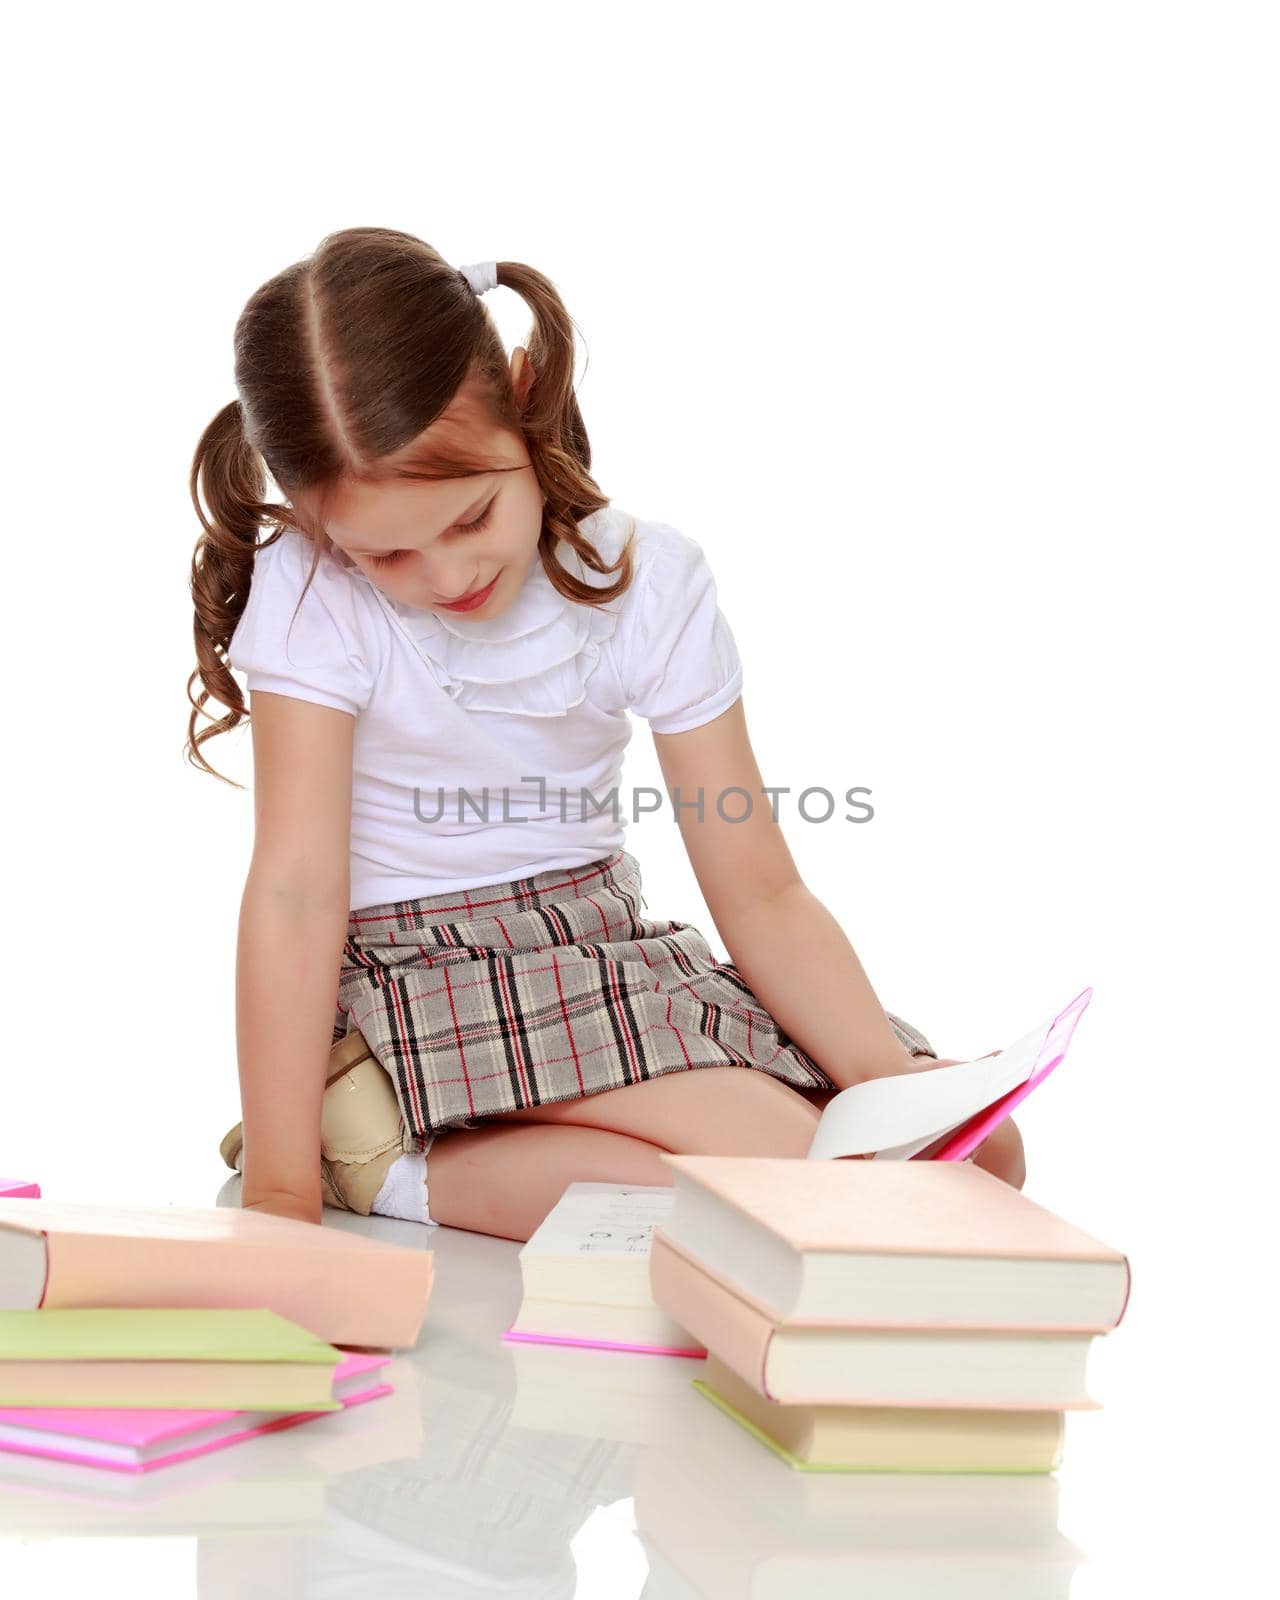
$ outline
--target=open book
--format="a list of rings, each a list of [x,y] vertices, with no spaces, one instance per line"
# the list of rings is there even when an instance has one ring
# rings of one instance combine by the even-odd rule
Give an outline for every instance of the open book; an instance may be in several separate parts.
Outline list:
[[[877,1159],[966,1160],[1015,1106],[1033,1090],[1063,1058],[1076,1025],[1091,998],[1093,989],[1087,987],[1058,1015],[992,1056],[922,1071],[872,1079],[843,1090],[826,1104],[807,1155],[809,1159],[831,1159],[868,1154]]]

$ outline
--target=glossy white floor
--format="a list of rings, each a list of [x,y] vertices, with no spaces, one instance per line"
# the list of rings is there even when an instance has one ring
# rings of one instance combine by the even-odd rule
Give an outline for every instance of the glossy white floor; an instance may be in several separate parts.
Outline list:
[[[1260,1315],[1266,1269],[1222,1236],[1186,1250],[1198,1199],[1192,1183],[1171,1192],[1168,1216],[1114,1202],[1124,1226],[1105,1235],[1132,1253],[1135,1289],[1122,1327],[1093,1347],[1089,1380],[1102,1411],[1069,1415],[1063,1467],[1045,1478],[802,1475],[792,1472],[693,1391],[694,1361],[520,1345],[500,1339],[519,1301],[518,1245],[476,1234],[326,1211],[325,1223],[436,1251],[436,1286],[418,1346],[388,1368],[393,1396],[139,1479],[0,1454],[0,1585],[4,1592],[92,1593],[230,1600],[261,1594],[276,1600],[517,1595],[544,1600],[687,1600],[691,1597],[892,1596],[1121,1596],[1152,1580],[1174,1587],[1262,1575],[1267,1525],[1260,1501],[1270,1473],[1271,1324]],[[238,1204],[238,1177],[216,1191],[216,1204]],[[1091,1188],[1091,1209],[1107,1209],[1104,1174]]]

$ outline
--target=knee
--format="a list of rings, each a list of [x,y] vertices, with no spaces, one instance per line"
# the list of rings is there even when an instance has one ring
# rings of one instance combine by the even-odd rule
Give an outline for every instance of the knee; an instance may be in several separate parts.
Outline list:
[[[671,1187],[672,1177],[657,1148],[640,1140],[597,1129],[561,1126],[503,1126],[500,1118],[493,1126],[453,1131],[433,1144],[429,1161],[431,1214],[435,1220],[449,1226],[525,1242],[574,1181],[594,1181],[616,1184]]]
[[[708,1116],[681,1125],[678,1137],[678,1153],[806,1157],[821,1113],[817,1107],[786,1083],[754,1068],[699,1068],[699,1076],[712,1076],[720,1080],[707,1086],[713,1089]]]
[[[1012,1186],[1021,1190],[1025,1183],[1026,1173],[1024,1147],[1020,1132],[1012,1119],[1004,1119],[974,1152],[973,1160],[975,1165],[982,1167]]]

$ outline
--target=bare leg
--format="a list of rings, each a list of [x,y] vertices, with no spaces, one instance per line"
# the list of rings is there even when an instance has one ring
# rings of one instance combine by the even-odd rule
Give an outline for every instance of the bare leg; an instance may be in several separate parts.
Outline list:
[[[449,1132],[433,1142],[428,1157],[429,1202],[432,1218],[445,1225],[525,1242],[572,1181],[588,1181],[670,1186],[671,1176],[654,1145],[619,1134],[588,1127],[511,1125],[502,1124]]]
[[[504,1115],[504,1120],[521,1120],[594,1127],[629,1135],[673,1151],[703,1154],[806,1156],[822,1110],[838,1089],[798,1090],[766,1073],[751,1068],[709,1067],[664,1074],[634,1085]],[[1027,1171],[1020,1132],[1012,1119],[1006,1118],[974,1153],[973,1162],[1016,1188],[1023,1188]]]
[[[671,1072],[631,1085],[538,1107],[504,1114],[504,1119],[594,1127],[642,1139],[669,1150],[686,1153],[805,1157],[820,1115],[820,1107],[782,1081],[756,1069],[726,1066]]]
[[[435,1140],[428,1155],[431,1216],[445,1225],[525,1241],[572,1181],[594,1181],[670,1186],[671,1175],[659,1152],[805,1157],[823,1105],[836,1090],[803,1093],[753,1068],[705,1068],[668,1074],[623,1088],[502,1115],[501,1121],[475,1129],[451,1131]],[[1025,1179],[1021,1137],[1011,1119],[1006,1119],[975,1153],[974,1162],[1020,1189]]]
[[[498,1122],[475,1129],[453,1130],[434,1141],[429,1154],[429,1202],[433,1218],[447,1225],[524,1241],[574,1180],[671,1186],[671,1174],[658,1152],[804,1157],[819,1113],[806,1099],[781,1081],[748,1068],[701,1068],[530,1110],[505,1113]]]

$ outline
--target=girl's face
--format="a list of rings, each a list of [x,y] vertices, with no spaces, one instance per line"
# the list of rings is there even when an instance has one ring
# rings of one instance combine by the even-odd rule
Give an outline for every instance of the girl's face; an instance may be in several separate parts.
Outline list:
[[[398,480],[370,485],[347,485],[330,501],[327,527],[331,539],[391,598],[415,608],[480,619],[497,617],[512,603],[537,556],[545,500],[522,439],[504,434],[495,444],[499,455],[517,469],[437,482]]]

